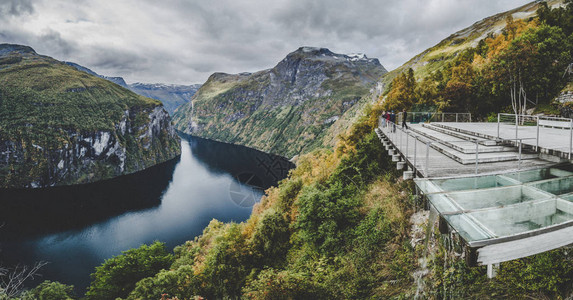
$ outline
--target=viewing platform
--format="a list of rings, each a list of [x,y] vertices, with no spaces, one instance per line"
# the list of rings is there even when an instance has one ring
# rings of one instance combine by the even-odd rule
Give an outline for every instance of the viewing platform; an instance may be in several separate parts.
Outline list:
[[[493,277],[499,263],[540,253],[568,245],[573,243],[573,167],[570,163],[573,141],[573,121],[569,119],[506,115],[499,114],[498,122],[486,123],[468,122],[472,119],[465,114],[456,115],[455,119],[467,122],[447,122],[446,114],[423,114],[419,116],[409,112],[408,128],[402,128],[400,114],[396,126],[381,119],[376,132],[399,169],[404,171],[404,179],[414,178],[418,189],[426,197],[432,219],[439,215],[439,226],[442,233],[454,232],[464,241],[465,259],[469,265],[488,265],[488,276]]]

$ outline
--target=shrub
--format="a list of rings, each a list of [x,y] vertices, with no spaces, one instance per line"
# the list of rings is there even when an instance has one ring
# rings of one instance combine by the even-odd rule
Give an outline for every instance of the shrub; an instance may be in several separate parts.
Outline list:
[[[257,279],[249,283],[243,290],[243,296],[247,299],[266,299],[270,300],[293,299],[333,299],[334,295],[329,294],[326,289],[319,284],[311,280],[310,276],[290,270],[280,271],[273,269],[262,270]]]
[[[289,224],[283,215],[277,212],[272,212],[264,215],[262,219],[258,223],[253,239],[253,248],[262,257],[261,264],[269,266],[280,264],[285,258],[286,253],[289,247],[289,241],[290,237],[289,228]]]
[[[161,271],[153,277],[145,278],[138,282],[133,292],[129,295],[128,299],[161,299],[162,295],[165,295],[172,298],[187,299],[200,294],[201,283],[198,277],[194,275],[193,268],[187,265],[174,270],[163,270]]]
[[[46,280],[33,289],[25,295],[22,299],[27,300],[64,300],[73,299],[73,285],[66,285],[58,282],[54,282]]]
[[[112,300],[118,297],[126,298],[138,281],[146,277],[153,276],[161,270],[169,267],[173,262],[173,255],[169,254],[166,249],[164,244],[159,242],[155,242],[149,246],[143,245],[136,249],[132,249],[125,251],[120,255],[107,260],[100,266],[96,268],[96,272],[91,274],[93,280],[86,294],[87,299],[92,299],[103,300],[108,299]]]

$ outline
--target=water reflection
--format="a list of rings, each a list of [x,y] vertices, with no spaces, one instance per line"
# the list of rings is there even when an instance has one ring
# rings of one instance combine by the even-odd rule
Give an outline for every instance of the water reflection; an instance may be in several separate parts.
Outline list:
[[[103,183],[92,187],[56,188],[34,199],[34,194],[19,194],[15,191],[3,191],[2,197],[9,194],[11,198],[24,199],[22,203],[11,203],[9,210],[3,206],[1,216],[7,225],[0,230],[5,232],[0,238],[0,260],[5,264],[23,263],[30,264],[40,260],[51,262],[43,270],[44,279],[56,280],[75,285],[79,293],[83,293],[95,266],[124,250],[157,240],[164,241],[169,249],[200,234],[202,230],[213,218],[223,221],[243,221],[250,215],[252,207],[238,204],[235,191],[244,196],[249,193],[257,202],[262,195],[262,188],[266,188],[285,176],[291,165],[288,161],[257,151],[243,147],[219,143],[187,136],[182,142],[181,160],[175,160],[145,174],[136,174],[132,179],[124,178],[120,181]],[[240,182],[241,174],[254,174],[260,182],[249,181],[255,188]],[[18,216],[11,216],[8,212],[18,211]],[[269,176],[269,166],[274,173]]]
[[[0,232],[0,236],[4,239],[24,239],[34,236],[72,229],[79,229],[125,212],[149,208],[159,205],[162,194],[170,183],[175,167],[179,161],[179,157],[143,171],[113,179],[90,184],[39,189],[0,189],[0,219],[4,225]]]

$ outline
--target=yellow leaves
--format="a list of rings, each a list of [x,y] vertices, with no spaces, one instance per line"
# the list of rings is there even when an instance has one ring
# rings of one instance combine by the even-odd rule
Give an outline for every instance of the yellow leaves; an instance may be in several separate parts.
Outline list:
[[[527,30],[531,28],[537,27],[539,24],[537,20],[527,22],[521,19],[517,20],[513,20],[512,18],[507,18],[507,24],[504,30],[504,34],[497,34],[496,36],[488,38],[485,41],[488,46],[489,50],[487,54],[486,61],[488,62],[499,55],[503,51],[508,48],[512,40],[522,34]]]
[[[263,195],[260,202],[255,204],[253,208],[253,215],[255,215],[261,213],[265,210],[269,208],[275,203],[278,198],[279,194],[279,188],[275,187],[271,187],[265,191],[265,195]],[[290,179],[285,179],[288,180]]]
[[[480,55],[476,53],[474,56],[472,63],[472,67],[477,70],[482,70],[484,66],[485,66],[487,62],[485,58]]]
[[[254,234],[257,224],[259,221],[260,217],[262,214],[262,210],[261,210],[256,213],[255,212],[255,206],[253,209],[253,213],[251,216],[242,227],[242,231],[241,233],[248,239],[252,238]],[[259,202],[255,205],[258,206]]]
[[[409,70],[399,75],[393,79],[392,84],[392,88],[388,94],[385,101],[383,106],[385,110],[400,110],[404,108],[409,108],[415,101],[415,90],[416,84],[412,68]]]
[[[330,151],[321,149],[305,155],[301,156],[297,168],[292,171],[291,177],[301,178],[304,185],[311,185],[312,183],[325,181],[334,170],[339,162],[335,154]]]
[[[391,223],[396,223],[404,220],[404,214],[405,212],[402,206],[402,203],[407,203],[407,194],[401,192],[399,188],[394,184],[388,181],[382,179],[371,184],[369,189],[364,197],[364,205],[361,209],[364,214],[378,207],[385,213],[385,217],[389,219]]]

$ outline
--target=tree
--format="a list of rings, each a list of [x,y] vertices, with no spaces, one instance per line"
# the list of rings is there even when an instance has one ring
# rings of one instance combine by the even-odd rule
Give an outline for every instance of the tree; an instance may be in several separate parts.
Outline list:
[[[132,249],[122,252],[122,255],[116,256],[105,261],[101,266],[97,267],[95,273],[90,274],[93,280],[86,294],[87,299],[92,299],[103,300],[108,299],[112,300],[119,297],[124,298],[133,290],[137,282],[142,279],[148,277],[153,276],[161,270],[169,267],[173,262],[173,255],[167,252],[164,244],[157,241],[148,246],[144,245],[136,249]]]
[[[472,84],[474,72],[470,62],[464,61],[451,69],[451,76],[443,92],[443,98],[450,102],[453,109],[457,111],[471,111],[470,106],[472,103],[473,94],[472,90],[473,86]]]
[[[573,0],[565,0],[564,2],[565,6],[558,7],[551,9],[545,1],[541,3],[537,13],[541,22],[547,25],[559,27],[563,29],[565,34],[569,35],[573,33]]]
[[[530,29],[512,41],[507,49],[503,50],[494,60],[490,72],[493,76],[494,90],[509,92],[511,99],[511,103],[515,113],[523,114],[527,107],[527,103],[548,102],[558,93],[565,83],[562,77],[563,71],[571,60],[571,53],[569,49],[569,43],[561,28],[545,25]]]
[[[409,68],[408,71],[401,74],[396,77],[392,82],[392,87],[384,103],[384,108],[387,110],[395,110],[410,109],[413,104],[416,103],[415,94],[416,83],[414,75],[413,69]]]
[[[18,296],[22,291],[24,287],[24,282],[29,279],[32,279],[39,274],[37,274],[40,269],[48,263],[46,262],[38,262],[31,267],[23,265],[17,266],[13,269],[4,268],[0,265],[0,300],[5,298],[9,299]]]
[[[53,282],[46,280],[26,294],[23,298],[24,300],[28,299],[32,300],[66,300],[73,299],[71,295],[73,294],[73,285],[67,285],[57,282]]]

